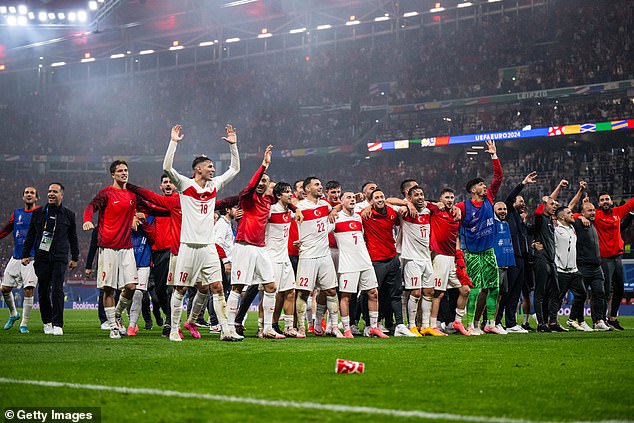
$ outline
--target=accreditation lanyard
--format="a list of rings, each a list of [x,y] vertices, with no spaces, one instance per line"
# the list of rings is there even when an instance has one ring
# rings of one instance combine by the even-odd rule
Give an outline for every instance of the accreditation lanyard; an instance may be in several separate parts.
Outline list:
[[[46,252],[50,251],[51,246],[57,222],[56,216],[49,216],[49,215],[49,209],[47,205],[46,210],[46,218],[42,238],[38,249]],[[49,225],[49,217],[53,222],[53,228],[50,230],[48,229]]]

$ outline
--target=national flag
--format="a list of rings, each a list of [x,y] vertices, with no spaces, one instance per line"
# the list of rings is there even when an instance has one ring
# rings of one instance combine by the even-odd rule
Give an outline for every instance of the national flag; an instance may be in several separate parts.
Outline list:
[[[596,132],[596,126],[595,124],[587,123],[585,124],[580,125],[580,133],[591,132]]]
[[[563,135],[565,134],[564,130],[564,126],[552,126],[554,127],[549,127],[548,132],[548,136],[558,136]]]
[[[578,134],[581,132],[580,129],[580,125],[576,124],[578,125],[566,125],[564,128],[564,133],[567,135]]]
[[[628,127],[628,123],[627,120],[622,120],[620,121],[612,121],[611,124],[611,129],[614,130],[625,129]]]
[[[372,143],[367,143],[368,152],[369,151],[381,151],[382,149],[382,142],[374,142]]]

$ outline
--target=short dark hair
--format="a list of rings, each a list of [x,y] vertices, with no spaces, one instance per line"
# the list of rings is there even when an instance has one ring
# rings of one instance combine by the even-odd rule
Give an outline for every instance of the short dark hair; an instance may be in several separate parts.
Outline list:
[[[480,177],[478,177],[468,181],[466,185],[466,189],[467,193],[470,193],[472,187],[480,183],[484,182],[484,179]]]
[[[445,187],[441,190],[440,195],[441,196],[448,192],[454,194],[455,196],[455,190],[449,187]]]
[[[163,173],[160,178],[160,182],[162,183],[164,178],[169,178],[171,182],[171,178],[167,173]]]
[[[407,195],[410,196],[412,195],[414,191],[419,190],[421,190],[423,193],[424,195],[424,191],[422,187],[418,185],[414,185],[416,186],[413,186],[408,190]]]
[[[292,188],[294,191],[295,189],[296,188],[298,183],[301,183],[303,188],[303,184],[304,180],[296,180],[293,185]]]
[[[380,192],[384,194],[384,193],[381,188],[377,187],[371,194],[370,196],[370,200],[373,200],[374,196],[375,193]]]
[[[273,189],[273,193],[276,198],[280,198],[284,192],[288,189],[293,190],[290,184],[282,181],[277,183]]]
[[[416,180],[414,179],[408,178],[410,179],[405,179],[401,182],[400,187],[400,191],[403,195],[408,194],[404,192],[404,189],[405,185],[411,182],[416,182]]]
[[[112,162],[109,168],[111,174],[114,174],[116,170],[117,166],[121,165],[122,164],[128,167],[128,165],[126,161],[122,160],[116,160]]]
[[[606,192],[602,192],[598,194],[597,199],[597,200],[602,196],[609,196],[611,198],[610,194]]]
[[[65,188],[63,184],[59,182],[53,182],[49,183],[49,186],[55,184],[59,186],[61,191],[64,192]]]
[[[302,185],[304,189],[314,180],[318,180],[320,179],[315,176],[310,176],[306,178],[305,178]]]
[[[566,209],[570,209],[569,208],[568,206],[559,206],[555,211],[555,213],[554,213],[557,218],[559,218],[561,213],[563,213]]]
[[[377,184],[373,181],[367,181],[363,183],[361,187],[361,188],[362,193],[364,189],[367,185],[372,184]]]
[[[336,189],[341,188],[341,184],[337,181],[335,180],[331,180],[327,182],[325,186],[325,190],[328,191],[332,189]]]
[[[193,160],[192,165],[192,169],[195,169],[199,164],[207,161],[211,161],[211,159],[209,157],[205,156],[198,156]]]

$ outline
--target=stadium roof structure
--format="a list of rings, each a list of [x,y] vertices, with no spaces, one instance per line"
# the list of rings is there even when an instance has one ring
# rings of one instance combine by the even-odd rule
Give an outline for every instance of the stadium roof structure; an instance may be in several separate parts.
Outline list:
[[[42,57],[51,62],[77,62],[89,51],[91,57],[106,57],[123,52],[134,54],[143,51],[166,50],[170,47],[219,44],[229,40],[262,38],[282,34],[289,35],[362,22],[378,22],[390,19],[389,25],[399,25],[402,20],[419,19],[423,16],[451,9],[474,14],[473,10],[488,7],[531,7],[549,0],[476,0],[472,1],[454,0],[438,1],[430,0],[173,0],[12,0],[2,2],[5,8],[0,7],[0,63],[7,64],[7,71],[38,66],[33,60]],[[68,22],[68,14],[81,9],[88,11],[88,18],[81,22],[76,19]],[[17,9],[21,5],[27,6],[29,18],[19,16]],[[37,19],[43,13],[55,19]],[[9,9],[14,4],[12,18]],[[65,17],[64,21],[56,19],[61,15]],[[16,17],[23,20],[16,24]]]

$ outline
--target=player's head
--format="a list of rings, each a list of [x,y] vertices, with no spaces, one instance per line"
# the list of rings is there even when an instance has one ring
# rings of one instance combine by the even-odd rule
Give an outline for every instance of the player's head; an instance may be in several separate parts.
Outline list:
[[[273,194],[277,200],[285,206],[288,206],[291,202],[293,194],[292,188],[290,184],[286,182],[278,182],[273,189]]]
[[[294,184],[294,191],[293,193],[298,200],[303,200],[306,196],[305,192],[303,188],[303,180],[296,180]]]
[[[165,173],[164,172],[161,176],[160,184],[160,188],[164,195],[168,196],[172,194],[174,191],[175,187],[172,182],[170,177]]]
[[[401,182],[400,187],[400,191],[404,198],[408,193],[410,188],[414,186],[417,186],[418,184],[415,179],[406,179]]]
[[[109,169],[115,183],[122,185],[126,184],[128,180],[128,165],[126,161],[122,160],[114,160],[111,164]]]
[[[363,184],[361,188],[361,191],[367,200],[368,201],[370,201],[370,195],[376,188],[377,190],[377,185],[375,182],[369,181]]]
[[[220,217],[220,213],[216,210],[214,213],[214,224],[216,224]]]
[[[23,200],[25,204],[26,205],[31,206],[36,203],[36,202],[39,198],[36,188],[33,186],[26,186],[23,192]]]
[[[215,168],[213,162],[208,157],[204,156],[198,156],[193,160],[192,164],[192,168],[194,171],[194,176],[200,178],[205,181],[210,181],[213,177],[215,172]]]
[[[473,179],[469,180],[466,185],[466,191],[473,196],[474,195],[482,197],[486,194],[486,185],[483,178],[478,177]]]
[[[265,194],[269,187],[270,177],[265,173],[263,173],[255,189],[256,194],[261,196]]]
[[[350,213],[354,212],[354,209],[356,204],[356,200],[355,195],[353,192],[349,191],[345,191],[342,195],[341,200],[343,209]]]
[[[594,205],[589,201],[588,202],[584,202],[582,205],[582,210],[581,212],[583,217],[584,217],[590,221],[594,221],[596,216],[596,210]]]
[[[450,188],[446,187],[441,190],[439,201],[442,202],[445,207],[445,208],[449,208],[453,207],[455,199],[455,191]]]
[[[611,210],[614,204],[609,194],[604,192],[599,194],[598,199],[599,204],[599,208],[605,211],[607,211]]]
[[[48,192],[48,204],[55,205],[59,206],[62,202],[64,194],[64,186],[58,182],[54,182],[49,185]]]
[[[499,220],[503,221],[506,219],[508,212],[506,204],[503,202],[496,202],[494,205],[494,210],[495,214]]]
[[[335,180],[331,180],[326,183],[325,190],[327,200],[332,204],[336,204],[340,202],[341,192],[341,184]]]
[[[376,187],[378,188],[374,189],[370,195],[369,201],[373,208],[374,208],[378,210],[382,210],[385,206],[385,196],[383,192],[380,188]]]
[[[268,186],[266,191],[265,194],[271,196],[269,195],[273,195],[273,191],[277,183],[275,181],[271,180],[269,180]]]
[[[565,206],[560,206],[562,207],[558,207],[555,211],[555,215],[558,221],[558,222],[563,223],[567,225],[571,224],[575,221],[574,220],[572,212],[570,208]]]
[[[545,196],[541,198],[544,205],[544,213],[548,216],[552,216],[554,215],[556,210],[559,206],[559,203],[555,200],[549,196]]]
[[[312,197],[314,199],[322,197],[323,193],[323,187],[320,180],[314,176],[309,176],[304,180],[303,184],[303,188],[305,192],[308,197]]]
[[[410,202],[419,210],[423,209],[424,201],[424,190],[419,185],[414,185],[408,189],[407,193],[407,197]]]
[[[513,205],[514,209],[518,211],[518,213],[521,213],[527,209],[527,207],[524,199],[522,195],[517,195],[514,200],[514,201]]]

